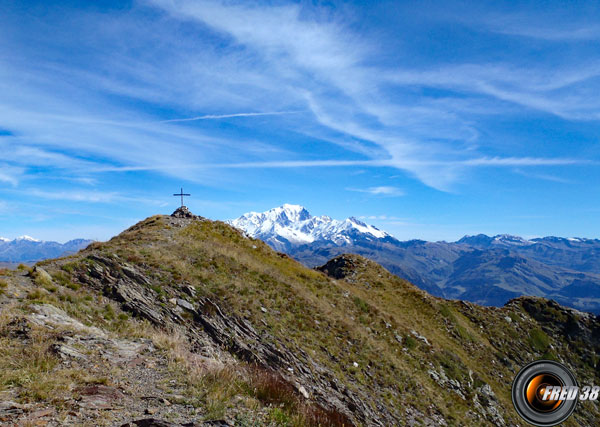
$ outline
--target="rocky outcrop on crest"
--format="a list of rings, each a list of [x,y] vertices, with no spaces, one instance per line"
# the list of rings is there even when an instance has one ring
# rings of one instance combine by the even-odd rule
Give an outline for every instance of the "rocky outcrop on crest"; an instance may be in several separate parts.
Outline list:
[[[194,215],[186,206],[182,206],[178,208],[171,214],[172,217],[179,218],[195,219],[200,217]]]

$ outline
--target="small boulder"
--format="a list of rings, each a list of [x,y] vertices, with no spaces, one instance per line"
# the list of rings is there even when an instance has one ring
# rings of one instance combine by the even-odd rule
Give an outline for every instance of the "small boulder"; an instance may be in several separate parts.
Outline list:
[[[196,310],[195,309],[193,305],[187,301],[183,299],[179,298],[178,300],[177,298],[177,305],[187,310],[192,312]]]

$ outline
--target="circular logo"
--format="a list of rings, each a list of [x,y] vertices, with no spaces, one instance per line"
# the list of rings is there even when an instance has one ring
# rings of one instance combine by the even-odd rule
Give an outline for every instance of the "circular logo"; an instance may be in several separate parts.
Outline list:
[[[547,360],[540,360],[527,365],[518,373],[512,385],[512,399],[515,409],[522,418],[531,424],[544,427],[554,426],[566,420],[573,412],[577,404],[578,386],[574,376],[566,367],[559,363]]]

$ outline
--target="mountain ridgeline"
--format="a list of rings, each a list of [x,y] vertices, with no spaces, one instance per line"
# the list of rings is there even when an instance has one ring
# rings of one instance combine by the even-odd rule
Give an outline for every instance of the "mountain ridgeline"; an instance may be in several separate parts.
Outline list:
[[[53,258],[74,253],[92,243],[92,240],[80,239],[71,240],[63,244],[51,241],[43,241],[27,236],[22,236],[12,240],[0,237],[0,263],[12,264],[37,262],[44,259]]]
[[[537,297],[516,298],[501,308],[436,298],[359,255],[339,255],[313,270],[225,223],[209,221],[180,208],[171,216],[154,216],[137,224],[105,243],[95,243],[73,256],[39,263],[33,270],[0,270],[0,339],[6,354],[0,357],[0,422],[20,424],[46,420],[52,425],[193,425],[348,426],[431,425],[442,426],[523,425],[511,404],[510,387],[516,373],[526,363],[543,357],[561,361],[574,371],[580,383],[597,384],[600,378],[596,355],[600,350],[600,322],[597,317]],[[582,402],[564,426],[597,425],[600,413],[596,402]]]
[[[286,253],[309,267],[315,267],[338,255],[345,253],[359,254],[377,262],[392,272],[436,296],[465,300],[485,305],[501,306],[511,299],[523,295],[546,297],[568,306],[596,313],[600,313],[600,240],[594,239],[547,237],[528,240],[515,236],[506,235],[488,236],[484,235],[466,236],[456,242],[430,242],[419,240],[399,241],[387,233],[353,218],[341,222],[325,216],[314,217],[303,207],[296,205],[284,205],[263,213],[249,213],[229,222],[253,237],[263,240],[275,249]]]

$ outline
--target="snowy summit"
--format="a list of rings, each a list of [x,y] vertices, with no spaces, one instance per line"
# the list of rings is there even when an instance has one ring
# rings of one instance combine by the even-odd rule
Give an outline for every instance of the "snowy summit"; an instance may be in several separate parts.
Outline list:
[[[41,242],[40,240],[27,235],[22,235],[24,236],[20,236],[15,239],[17,241],[24,241],[37,242]]]
[[[341,221],[325,216],[313,216],[301,205],[285,204],[261,213],[253,212],[247,213],[234,220],[227,222],[235,227],[242,230],[252,237],[260,239],[268,243],[277,250],[283,250],[292,245],[309,244],[318,241],[328,241],[340,246],[352,245],[357,239],[364,240],[373,240],[389,238],[389,234],[363,222],[353,217]]]

